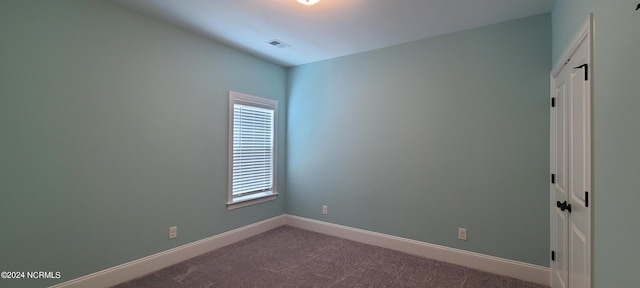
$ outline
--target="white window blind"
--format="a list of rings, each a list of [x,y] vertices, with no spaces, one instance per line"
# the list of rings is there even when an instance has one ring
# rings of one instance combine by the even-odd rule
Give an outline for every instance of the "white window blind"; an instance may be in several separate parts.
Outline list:
[[[273,190],[273,126],[274,110],[239,104],[234,104],[233,143],[233,174],[232,178],[233,194],[234,197]]]
[[[277,112],[277,101],[253,96],[230,92],[230,140],[229,163],[229,200],[227,204],[229,209],[233,209],[275,199],[277,194],[276,181],[276,164]]]

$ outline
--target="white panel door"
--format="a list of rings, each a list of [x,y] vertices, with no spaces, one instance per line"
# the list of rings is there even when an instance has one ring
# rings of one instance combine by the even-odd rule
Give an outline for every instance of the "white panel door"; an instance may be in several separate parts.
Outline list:
[[[569,195],[568,204],[572,208],[569,212],[569,287],[590,287],[591,217],[591,210],[588,201],[591,188],[591,104],[589,68],[590,68],[589,46],[585,39],[579,47],[569,63],[572,69],[571,78],[571,100],[570,157],[569,174],[571,181],[569,185]]]
[[[552,96],[551,125],[551,168],[552,174],[551,197],[551,221],[552,275],[551,284],[553,288],[586,288],[591,286],[591,208],[592,204],[591,177],[591,90],[590,35],[586,34],[580,41],[572,54],[552,82]]]
[[[568,241],[568,223],[567,214],[556,206],[556,203],[561,202],[563,203],[568,200],[569,182],[569,169],[568,165],[569,159],[568,151],[569,145],[569,111],[566,96],[570,87],[567,81],[569,74],[562,71],[555,80],[555,93],[553,101],[554,103],[551,111],[552,123],[552,155],[552,171],[555,171],[552,177],[552,199],[553,199],[551,208],[552,214],[552,235],[552,287],[559,288],[567,288],[569,263],[566,258]]]

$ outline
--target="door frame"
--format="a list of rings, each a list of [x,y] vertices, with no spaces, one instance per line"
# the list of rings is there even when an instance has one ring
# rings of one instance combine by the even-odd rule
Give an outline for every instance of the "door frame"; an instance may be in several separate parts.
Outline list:
[[[593,154],[593,97],[594,99],[593,80],[593,54],[594,16],[591,12],[584,21],[580,29],[562,55],[555,64],[550,74],[550,103],[555,95],[555,80],[564,67],[569,61],[580,45],[583,41],[588,44],[589,58],[590,63],[588,76],[590,77],[589,85],[590,93],[589,92],[590,111],[587,112],[590,120],[589,143],[588,142],[589,156],[588,162],[590,173],[590,195],[589,199],[591,211],[590,216],[589,251],[589,286],[593,287],[593,238],[594,194],[593,175],[594,171]],[[556,230],[554,218],[554,210],[556,206],[556,202],[554,190],[554,183],[550,181],[549,188],[550,200],[549,204],[550,222],[550,250],[554,251],[555,236]],[[550,172],[554,174],[555,150],[555,117],[554,113],[550,113]],[[549,284],[553,285],[554,266],[553,260],[550,260],[550,275]]]

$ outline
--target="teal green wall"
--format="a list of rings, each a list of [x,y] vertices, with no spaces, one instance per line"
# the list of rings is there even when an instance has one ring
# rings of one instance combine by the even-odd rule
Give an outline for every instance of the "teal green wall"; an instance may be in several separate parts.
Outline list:
[[[551,53],[551,22],[550,13],[510,22],[291,68],[288,73],[287,212],[291,214],[544,266],[549,265],[549,194],[548,190],[549,144],[549,77]],[[468,241],[457,240],[457,227],[468,228]],[[329,215],[321,215],[322,204],[328,205]]]
[[[44,286],[62,282],[272,217],[287,213],[544,266],[548,265],[549,220],[548,211],[548,74],[590,11],[595,14],[594,85],[594,250],[596,287],[635,287],[640,247],[636,244],[640,231],[637,225],[620,225],[640,218],[634,203],[640,203],[640,155],[634,151],[640,144],[640,135],[632,129],[640,121],[637,79],[640,71],[640,14],[636,1],[558,0],[552,13],[286,69],[102,1],[56,1],[0,0],[0,226],[0,271],[61,271],[63,279],[3,282],[12,286]],[[285,192],[278,200],[233,211],[226,211],[228,123],[228,90],[280,100],[279,172],[280,192]],[[457,227],[469,228],[469,241],[456,240]],[[179,238],[167,240],[168,226],[179,226]],[[329,215],[321,215],[322,204],[329,205]]]
[[[638,287],[638,259],[640,259],[640,227],[637,223],[640,218],[640,210],[637,206],[640,202],[640,154],[637,149],[640,145],[640,134],[637,127],[640,122],[640,87],[638,83],[640,78],[640,11],[635,11],[639,1],[625,0],[608,1],[592,0],[557,0],[552,14],[553,28],[553,49],[554,61],[558,60],[589,13],[594,13],[594,61],[593,66],[594,152],[594,287]]]
[[[281,132],[286,132],[285,119],[286,69],[101,1],[76,0],[52,1],[1,0],[0,6],[0,183],[0,271],[60,271],[64,278],[57,280],[0,280],[0,286],[45,286],[75,278],[285,213],[283,199],[231,211],[226,211],[228,136],[228,90],[279,100]],[[284,192],[285,160],[285,133],[281,133],[279,139],[279,170],[280,192]],[[178,225],[178,239],[168,241],[168,227]]]

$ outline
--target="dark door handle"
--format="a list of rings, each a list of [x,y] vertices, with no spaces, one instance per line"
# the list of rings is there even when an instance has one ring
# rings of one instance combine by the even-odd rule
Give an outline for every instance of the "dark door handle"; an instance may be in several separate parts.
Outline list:
[[[560,211],[564,211],[567,210],[570,214],[571,212],[571,204],[568,204],[567,201],[562,202],[558,201],[557,200],[556,206],[562,210]]]

